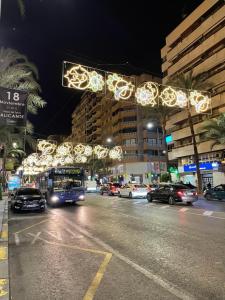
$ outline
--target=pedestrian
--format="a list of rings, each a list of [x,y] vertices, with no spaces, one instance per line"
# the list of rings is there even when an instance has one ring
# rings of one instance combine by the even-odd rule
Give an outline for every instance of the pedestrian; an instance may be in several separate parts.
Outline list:
[[[208,182],[207,187],[209,189],[211,189],[211,184],[212,183]]]

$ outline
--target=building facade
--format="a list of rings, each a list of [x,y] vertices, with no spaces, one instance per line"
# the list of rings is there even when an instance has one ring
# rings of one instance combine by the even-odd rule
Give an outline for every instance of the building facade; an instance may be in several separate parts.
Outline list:
[[[136,105],[133,98],[128,101],[115,101],[111,93],[99,94],[85,92],[82,96],[79,104],[75,109],[72,115],[72,132],[70,139],[75,143],[82,142],[82,143],[106,145],[110,148],[117,144],[123,148],[123,157],[122,161],[117,161],[111,162],[111,175],[114,177],[122,176],[125,182],[133,180],[146,183],[150,182],[158,178],[161,172],[166,172],[165,145],[162,135],[162,131],[159,123],[154,117],[154,115],[146,119],[145,114],[145,108]],[[160,82],[158,77],[147,75],[138,76],[137,84],[148,80]],[[152,122],[152,128],[147,128],[147,122]],[[107,138],[111,138],[111,143],[107,143]]]
[[[194,75],[201,74],[212,84],[211,88],[212,94],[212,106],[211,111],[207,114],[198,114],[192,110],[192,116],[198,148],[203,184],[205,185],[209,182],[214,186],[218,184],[225,183],[225,178],[222,166],[222,162],[224,159],[225,145],[217,146],[211,148],[212,141],[204,140],[202,126],[205,120],[217,117],[225,111],[225,4],[223,0],[205,0],[170,33],[166,38],[166,44],[161,50],[163,79],[163,83],[167,82],[168,78],[172,77],[181,72],[185,73],[192,70]],[[187,113],[183,110],[170,117],[167,123],[167,133],[170,138],[168,145],[169,155],[169,160],[178,160],[179,171],[183,180],[189,182],[196,184],[195,166],[193,163],[193,152],[192,138],[187,119]]]

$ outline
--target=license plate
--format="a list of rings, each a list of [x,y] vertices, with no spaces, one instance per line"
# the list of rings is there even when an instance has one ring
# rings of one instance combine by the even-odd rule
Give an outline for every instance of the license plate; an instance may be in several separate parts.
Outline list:
[[[27,206],[28,208],[32,208],[38,206],[35,204],[28,204]]]
[[[70,203],[74,202],[72,201],[74,200],[65,200],[65,202]]]

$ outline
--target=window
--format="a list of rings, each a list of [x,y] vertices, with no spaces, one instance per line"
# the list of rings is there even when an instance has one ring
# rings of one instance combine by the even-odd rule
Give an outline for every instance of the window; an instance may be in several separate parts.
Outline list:
[[[146,154],[150,156],[158,156],[158,150],[144,150],[144,154]]]
[[[123,141],[124,145],[136,145],[136,139],[127,139]]]
[[[120,129],[120,133],[128,133],[137,132],[137,128],[135,127],[127,127],[129,128],[125,128],[121,130]]]
[[[123,118],[123,122],[132,122],[137,120],[137,117],[135,116],[128,116],[130,117],[125,117]]]

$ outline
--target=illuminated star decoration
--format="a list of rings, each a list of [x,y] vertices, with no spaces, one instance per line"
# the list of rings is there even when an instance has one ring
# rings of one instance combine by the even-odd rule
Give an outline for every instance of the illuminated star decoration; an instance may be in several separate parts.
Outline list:
[[[95,146],[93,151],[95,155],[96,155],[98,159],[106,158],[108,154],[109,150],[106,148],[100,145],[96,145],[98,146]]]
[[[68,82],[68,87],[78,89],[80,90],[84,90],[88,89],[94,92],[101,91],[103,90],[104,84],[103,76],[95,71],[93,71],[89,72],[88,69],[87,69],[80,65],[76,65],[71,68],[71,69],[67,71],[66,75],[64,75]]]
[[[115,146],[114,148],[109,151],[109,156],[112,160],[113,159],[121,160],[122,158],[123,151],[121,147],[119,146]]]
[[[190,92],[190,102],[195,108],[197,113],[201,113],[206,112],[209,108],[210,102],[210,98],[208,96],[204,95],[199,92],[195,90]]]
[[[160,97],[162,101],[162,105],[168,106],[169,107],[173,107],[177,105],[177,98],[176,91],[171,87],[167,87],[165,88],[164,88],[159,97]]]
[[[186,93],[180,90],[179,90],[175,92],[177,93],[176,94],[177,100],[176,101],[178,106],[181,108],[187,107],[188,101],[188,99]]]
[[[130,98],[134,90],[134,85],[130,82],[124,79],[120,76],[118,74],[114,73],[109,75],[106,82],[108,87],[109,91],[113,92],[115,100],[119,100],[121,99],[125,100]]]
[[[143,106],[150,105],[153,107],[157,104],[156,97],[157,99],[158,93],[158,87],[155,83],[151,82],[146,82],[136,90],[135,96],[137,100],[137,102]]]

